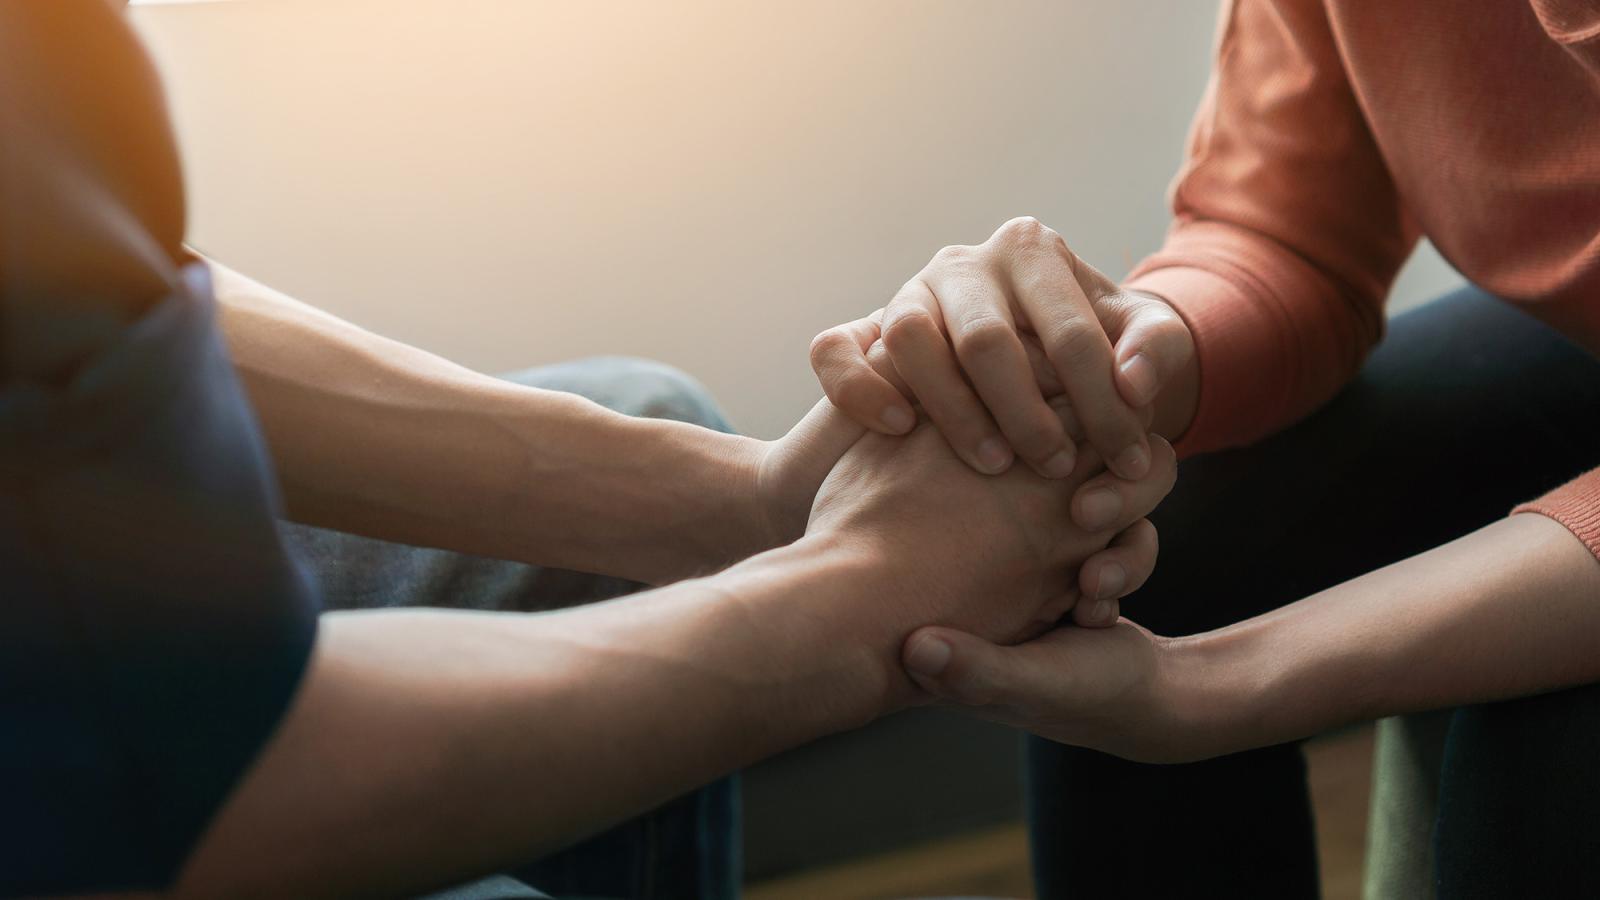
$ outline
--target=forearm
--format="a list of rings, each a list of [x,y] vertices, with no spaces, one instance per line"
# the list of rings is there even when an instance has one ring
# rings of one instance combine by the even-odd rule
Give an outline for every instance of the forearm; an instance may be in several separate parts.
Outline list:
[[[304,522],[407,543],[622,576],[657,583],[708,571],[766,547],[765,524],[753,512],[756,442],[674,422],[629,418],[572,395],[526,388],[468,370],[417,348],[379,337],[213,264],[225,336],[266,433],[292,518]]]
[[[1235,626],[1175,642],[1188,677],[1205,686],[1192,714],[1226,723],[1215,731],[1230,744],[1217,752],[1299,738],[1347,722],[1412,711],[1491,701],[1600,681],[1600,566],[1584,545],[1558,523],[1542,516],[1527,514],[1510,517],[1450,543]]]
[[[858,725],[907,697],[908,689],[890,660],[908,624],[874,620],[875,571],[883,568],[848,546],[808,538],[709,578],[578,610],[535,616],[441,612],[348,613],[325,616],[314,664],[281,730],[222,812],[188,865],[180,896],[349,896],[413,892],[514,865],[764,756],[828,732]]]

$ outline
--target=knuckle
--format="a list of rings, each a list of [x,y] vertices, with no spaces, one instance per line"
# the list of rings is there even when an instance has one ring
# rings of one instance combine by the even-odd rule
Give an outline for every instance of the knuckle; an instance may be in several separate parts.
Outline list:
[[[1055,233],[1034,216],[1021,216],[1012,219],[1003,224],[997,232],[1004,242],[1016,245],[1045,245]]]
[[[1096,301],[1097,307],[1105,315],[1117,318],[1129,323],[1141,320],[1150,315],[1146,310],[1146,299],[1120,288],[1101,297]]]
[[[869,368],[882,377],[894,384],[897,375],[893,362],[883,341],[879,339],[873,343],[866,354],[866,361]]]
[[[1014,327],[1003,319],[989,315],[974,318],[964,323],[954,340],[957,355],[964,360],[968,359],[979,360],[992,359],[1005,353],[1017,344]]]
[[[1034,296],[1056,298],[1063,304],[1070,302],[1065,295],[1071,293],[1067,285],[1071,277],[1069,273],[1046,257],[1034,254],[1025,259],[1011,271],[1011,279],[1014,290],[1021,296]]]
[[[937,327],[927,311],[913,306],[903,306],[891,309],[886,315],[882,331],[881,340],[892,355],[897,352],[897,348],[937,332]]]
[[[939,267],[948,267],[961,265],[971,261],[975,255],[975,248],[964,245],[948,245],[936,252],[932,258],[932,264]]]
[[[1050,338],[1046,351],[1049,358],[1059,369],[1079,369],[1093,363],[1100,353],[1103,337],[1096,325],[1081,317],[1074,316],[1063,323]]]
[[[814,337],[809,347],[809,358],[814,369],[824,364],[834,355],[842,349],[842,343],[849,339],[835,327],[822,332]]]
[[[1003,245],[1015,261],[1022,262],[1035,261],[1041,259],[1070,259],[1072,254],[1064,238],[1057,232],[1030,215],[1008,221],[996,234],[996,243]]]

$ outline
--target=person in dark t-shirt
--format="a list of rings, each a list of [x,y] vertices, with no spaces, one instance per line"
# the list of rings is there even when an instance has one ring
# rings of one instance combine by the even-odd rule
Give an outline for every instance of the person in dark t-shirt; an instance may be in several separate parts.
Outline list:
[[[903,641],[920,625],[947,623],[1005,642],[1030,636],[1067,614],[1096,564],[1147,569],[1150,555],[1112,539],[1141,520],[1172,484],[1171,450],[1158,442],[1155,472],[1140,482],[1117,481],[1089,456],[1066,478],[973,473],[929,425],[896,438],[865,434],[824,401],[782,440],[756,441],[687,422],[624,415],[577,395],[585,391],[641,414],[716,422],[682,377],[639,362],[608,361],[601,377],[559,367],[517,380],[492,379],[361,330],[273,292],[185,249],[183,183],[155,74],[117,10],[103,0],[0,0],[0,724],[0,895],[160,889],[182,896],[403,894],[435,889],[513,867],[791,745],[919,702],[899,660]],[[665,587],[571,611],[523,615],[562,591],[573,571]],[[1117,491],[1125,509],[1114,528],[1089,533],[1072,526],[1063,499],[1088,484]],[[432,605],[480,608],[323,610],[324,606]]]

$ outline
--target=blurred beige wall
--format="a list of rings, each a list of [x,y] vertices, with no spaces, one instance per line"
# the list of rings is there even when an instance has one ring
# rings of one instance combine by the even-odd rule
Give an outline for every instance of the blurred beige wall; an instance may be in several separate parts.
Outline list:
[[[1008,217],[1031,213],[1059,229],[1085,258],[1118,275],[1158,243],[1165,221],[1164,194],[1207,71],[1214,5],[1193,0],[1007,0],[816,0],[785,4],[734,2],[536,2],[532,0],[244,0],[139,8],[133,13],[168,78],[192,187],[193,241],[220,260],[367,327],[490,372],[599,352],[645,355],[676,364],[705,380],[744,431],[776,436],[819,396],[805,357],[815,332],[878,307],[943,244],[977,242]],[[1417,300],[1457,281],[1431,252],[1413,263],[1399,287],[1399,300]]]

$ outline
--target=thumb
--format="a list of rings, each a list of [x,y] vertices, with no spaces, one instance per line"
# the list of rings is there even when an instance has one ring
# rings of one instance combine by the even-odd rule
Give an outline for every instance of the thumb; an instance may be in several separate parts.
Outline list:
[[[1166,302],[1152,295],[1135,292],[1120,292],[1117,303],[1113,305],[1111,321],[1105,323],[1108,331],[1113,337],[1118,389],[1124,400],[1136,408],[1148,406],[1168,382],[1190,362],[1194,352],[1193,336],[1183,318]]]
[[[839,458],[867,433],[867,429],[851,419],[827,398],[822,398],[781,440],[790,447],[803,448],[803,454],[817,465],[824,476]]]
[[[966,632],[935,626],[919,629],[910,636],[903,647],[902,660],[907,672],[924,690],[943,700],[969,706],[1015,706],[1028,705],[1050,690],[1051,679],[1047,667],[1042,665],[1035,651],[1037,643],[1048,640],[1048,635],[1033,642],[1015,646],[998,645]]]

